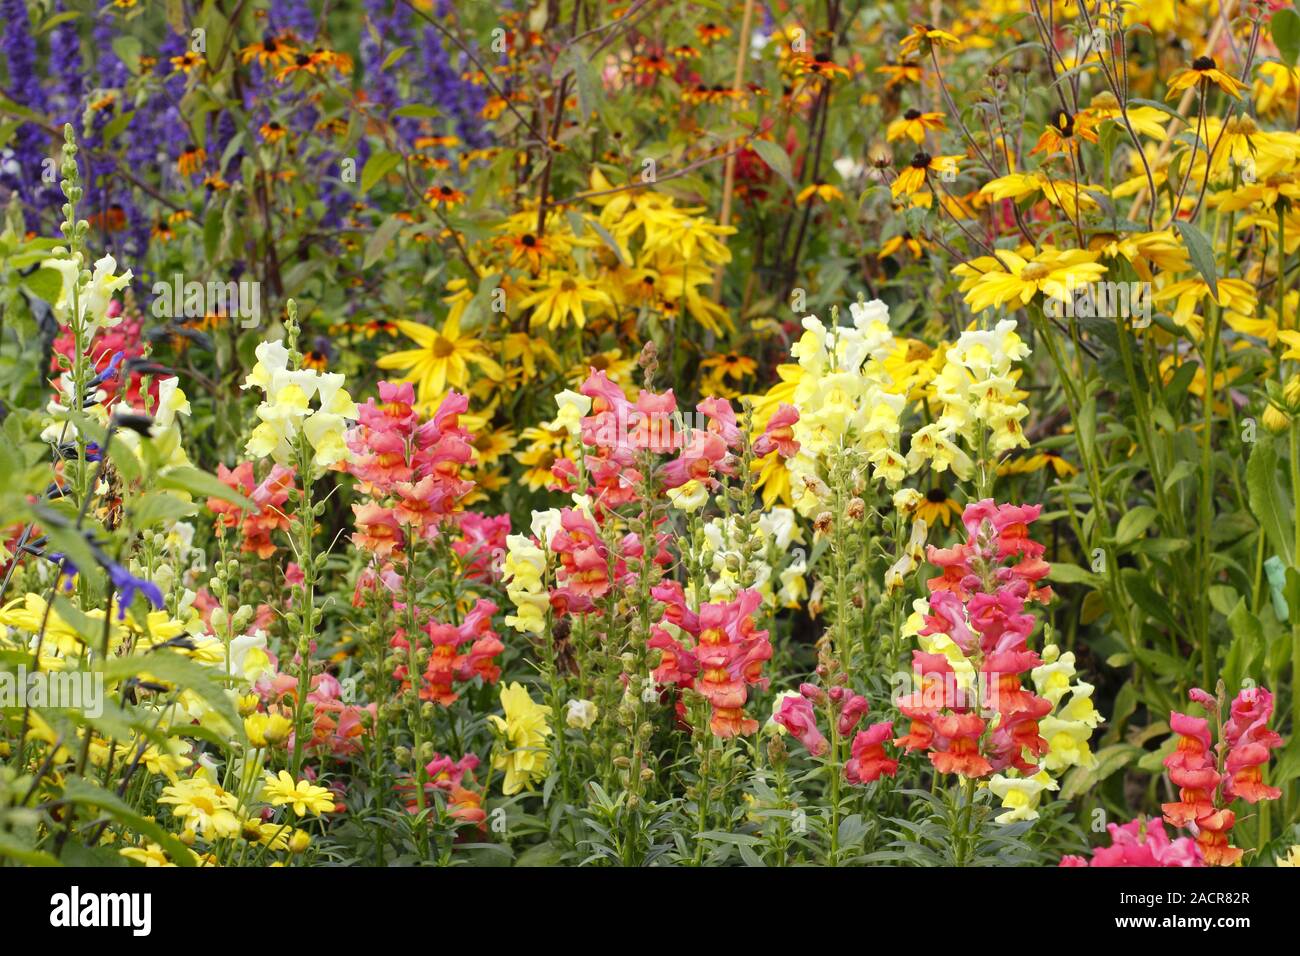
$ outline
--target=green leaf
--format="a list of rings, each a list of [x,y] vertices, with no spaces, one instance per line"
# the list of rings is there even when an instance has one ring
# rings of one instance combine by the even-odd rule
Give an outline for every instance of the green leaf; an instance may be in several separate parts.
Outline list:
[[[1230,691],[1240,687],[1244,678],[1251,676],[1256,658],[1267,646],[1261,623],[1247,607],[1243,597],[1227,617],[1228,623],[1234,637],[1226,658],[1223,670],[1223,680]]]
[[[255,505],[246,497],[218,480],[215,476],[190,466],[175,466],[158,475],[156,482],[159,488],[183,491],[202,498],[215,497],[232,503],[242,508],[252,511],[256,510]]]
[[[63,798],[73,803],[87,806],[106,811],[121,822],[158,843],[177,866],[191,867],[195,865],[193,854],[170,833],[158,824],[138,814],[114,793],[78,777],[73,777],[66,780],[63,787]]]
[[[1157,517],[1157,512],[1150,506],[1143,505],[1132,509],[1125,513],[1119,522],[1115,535],[1115,542],[1117,546],[1122,547],[1142,537]]]
[[[1246,469],[1246,481],[1250,510],[1266,537],[1271,550],[1285,559],[1286,565],[1295,566],[1293,531],[1290,505],[1278,483],[1278,454],[1271,442],[1258,442],[1253,448]]]
[[[1128,743],[1118,743],[1097,750],[1095,764],[1089,768],[1075,768],[1068,776],[1059,795],[1062,800],[1070,800],[1091,790],[1109,776],[1123,768],[1142,755],[1142,749]]]
[[[1135,568],[1124,568],[1121,574],[1125,589],[1142,611],[1172,631],[1176,629],[1176,624],[1170,611],[1168,599],[1159,593],[1153,588],[1143,572]]]
[[[220,209],[209,208],[203,224],[203,244],[205,257],[209,264],[217,262],[217,256],[224,223],[224,219]]]
[[[410,46],[399,46],[390,52],[381,66],[381,71],[386,71],[410,50]]]
[[[149,654],[113,658],[102,663],[106,681],[116,681],[145,674],[194,692],[206,701],[230,726],[233,733],[242,740],[244,736],[243,724],[225,691],[216,681],[217,672],[168,649],[162,649]]]
[[[1207,284],[1214,298],[1218,300],[1217,275],[1214,252],[1210,243],[1201,230],[1193,224],[1175,219],[1174,224],[1179,231],[1187,246],[1192,264],[1196,267]]]
[[[431,105],[415,103],[417,104],[408,104],[393,110],[390,115],[394,117],[436,118],[442,115],[442,111]]]
[[[128,509],[134,530],[141,530],[168,521],[175,521],[193,515],[197,510],[197,506],[165,491],[152,491],[142,495],[131,504]]]
[[[363,269],[368,268],[382,256],[386,248],[402,227],[403,221],[395,215],[385,220],[374,232],[367,241],[363,256]]]
[[[779,144],[767,140],[755,139],[749,144],[768,167],[775,172],[785,181],[792,191],[797,191],[797,186],[793,177],[790,156]]]
[[[128,35],[122,35],[114,38],[111,42],[111,49],[132,73],[139,73],[139,62],[142,50],[142,45],[139,39]]]
[[[603,86],[599,79],[595,67],[579,49],[574,48],[571,52],[569,65],[573,72],[577,91],[579,115],[582,121],[586,121],[594,113],[599,113],[602,102],[601,97]]]
[[[1053,581],[1068,584],[1086,584],[1096,588],[1100,582],[1098,577],[1090,571],[1073,564],[1062,562],[1052,562],[1049,578]]]
[[[1293,8],[1281,8],[1272,15],[1271,26],[1272,37],[1281,57],[1287,65],[1294,68],[1300,58],[1300,14]]]
[[[61,865],[57,858],[46,852],[31,847],[20,842],[11,834],[0,831],[0,858],[8,858],[29,866],[38,866],[53,867]]]
[[[364,195],[381,179],[398,166],[400,158],[396,153],[382,152],[373,153],[363,167],[360,185],[360,192]]]
[[[52,305],[58,300],[62,290],[62,277],[58,271],[49,267],[41,267],[31,275],[23,279],[24,286],[32,293],[44,301]]]

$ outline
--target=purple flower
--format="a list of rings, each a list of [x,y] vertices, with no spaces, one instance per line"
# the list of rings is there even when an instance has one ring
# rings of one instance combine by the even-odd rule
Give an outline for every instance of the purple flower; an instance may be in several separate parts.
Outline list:
[[[276,31],[291,31],[304,42],[313,38],[316,33],[315,18],[307,3],[302,0],[272,0],[268,19]]]
[[[9,83],[4,92],[19,105],[39,113],[45,113],[48,104],[36,68],[36,43],[24,0],[0,0],[0,17],[5,25],[0,47],[7,58]],[[26,215],[29,227],[37,228],[36,212],[43,203],[42,162],[48,151],[47,137],[33,124],[25,123],[18,127],[13,142],[12,150],[0,160],[0,185],[17,192],[27,203]]]
[[[158,586],[146,579],[136,577],[120,565],[110,562],[107,568],[113,585],[118,595],[119,602],[118,619],[122,621],[128,608],[132,604],[137,593],[144,595],[155,609],[160,609],[164,602],[162,594]]]
[[[73,19],[60,23],[50,32],[50,47],[49,62],[53,68],[54,91],[56,102],[52,107],[57,110],[54,125],[61,127],[65,122],[78,122],[81,99],[86,91],[86,81],[81,54],[81,43],[77,28],[77,20]],[[59,14],[67,12],[63,0],[59,0],[54,7],[54,13]]]

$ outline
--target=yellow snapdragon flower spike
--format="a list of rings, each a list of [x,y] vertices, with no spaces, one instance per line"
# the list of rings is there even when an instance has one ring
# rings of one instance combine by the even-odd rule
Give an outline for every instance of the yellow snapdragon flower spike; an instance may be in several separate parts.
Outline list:
[[[490,715],[489,720],[502,739],[492,758],[493,769],[504,771],[503,793],[508,796],[528,788],[545,777],[550,757],[550,751],[546,740],[553,732],[547,721],[551,708],[534,703],[522,684],[515,682],[501,689],[500,695],[504,716]]]

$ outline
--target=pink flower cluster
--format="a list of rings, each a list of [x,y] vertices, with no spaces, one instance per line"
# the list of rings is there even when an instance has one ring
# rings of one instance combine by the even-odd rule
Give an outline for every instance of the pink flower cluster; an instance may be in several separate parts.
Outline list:
[[[289,518],[284,510],[295,476],[294,469],[274,464],[264,480],[256,484],[253,462],[244,461],[231,470],[218,463],[217,477],[219,481],[250,499],[257,510],[247,511],[224,499],[212,497],[207,500],[207,508],[217,516],[217,525],[227,528],[239,527],[242,553],[253,553],[266,560],[275,554],[276,546],[271,537],[272,532],[287,530],[290,524]]]
[[[742,437],[735,412],[727,399],[707,398],[695,406],[704,427],[678,427],[678,405],[672,389],[660,394],[641,389],[635,404],[627,399],[621,387],[609,380],[604,371],[592,370],[579,391],[593,401],[588,415],[581,419],[581,437],[586,450],[584,457],[598,508],[613,509],[632,500],[644,479],[637,454],[645,452],[673,457],[658,467],[655,477],[662,489],[674,489],[694,480],[716,491],[720,475],[735,476]],[[794,406],[782,405],[753,447],[760,458],[775,451],[785,458],[797,453],[799,445],[793,439],[793,425],[799,418]],[[577,475],[573,462],[562,458],[553,468],[564,490],[570,490]]]
[[[1250,804],[1281,797],[1281,790],[1263,784],[1262,771],[1270,759],[1270,751],[1282,745],[1282,737],[1266,726],[1273,710],[1273,697],[1267,689],[1251,687],[1242,690],[1231,704],[1229,720],[1222,725],[1222,739],[1216,748],[1212,741],[1208,719],[1172,712],[1169,725],[1178,736],[1177,749],[1164,761],[1171,782],[1178,788],[1179,800],[1162,805],[1165,820],[1174,826],[1190,828],[1206,862],[1211,865],[1233,865],[1241,859],[1244,850],[1231,846],[1229,835],[1237,816],[1228,806],[1239,797]],[[1222,704],[1202,689],[1193,689],[1188,696],[1217,717]]]
[[[665,582],[652,589],[653,597],[665,606],[664,619],[692,637],[694,646],[688,648],[660,625],[653,626],[648,646],[662,651],[661,662],[652,674],[658,684],[694,689],[708,700],[712,709],[710,728],[715,735],[723,738],[754,733],[759,728],[756,720],[746,717],[743,710],[750,686],[767,687],[767,679],[762,677],[762,665],[773,656],[768,631],[755,629],[754,614],[762,604],[762,596],[755,590],[742,590],[733,601],[704,603],[696,614],[689,609],[681,585],[676,582]]]
[[[1171,840],[1163,823],[1157,820],[1149,821],[1138,818],[1124,825],[1108,824],[1107,828],[1112,842],[1110,846],[1094,849],[1090,861],[1076,855],[1065,855],[1058,865],[1066,867],[1203,867],[1205,863],[1196,842],[1184,836]]]
[[[382,559],[401,554],[408,540],[432,537],[460,500],[473,489],[473,482],[461,477],[461,469],[473,460],[472,434],[459,425],[459,416],[468,410],[468,398],[453,391],[445,397],[431,420],[422,423],[413,408],[414,392],[411,384],[379,383],[380,405],[372,398],[358,408],[358,423],[349,430],[345,440],[355,459],[347,466],[371,501],[353,505],[357,529],[352,543]]]
[[[806,682],[800,686],[798,695],[784,697],[774,719],[800,741],[813,756],[823,757],[830,751],[830,745],[818,726],[815,706],[828,706],[838,737],[847,739],[870,709],[867,699],[842,686],[836,686],[827,691]],[[885,776],[895,776],[899,762],[889,757],[883,748],[893,732],[893,721],[881,721],[857,732],[851,744],[851,759],[846,762],[844,769],[845,777],[850,783],[864,785]]]
[[[1051,702],[1022,687],[1023,674],[1042,663],[1037,653],[1026,648],[1036,620],[1025,608],[1030,601],[1049,601],[1051,590],[1037,585],[1051,568],[1043,559],[1044,546],[1030,539],[1028,527],[1038,517],[1042,506],[996,505],[990,498],[969,504],[962,515],[967,541],[949,549],[929,548],[928,560],[943,572],[927,582],[931,595],[922,635],[946,635],[974,667],[982,689],[974,694],[959,686],[951,661],[944,653],[913,652],[920,688],[898,701],[899,710],[912,721],[908,733],[894,741],[908,752],[926,751],[936,770],[977,779],[1012,766],[1027,774],[1037,770],[1034,760],[1049,748],[1039,731],[1039,720],[1052,711]],[[981,715],[995,710],[996,721]]]
[[[440,793],[445,796],[449,816],[456,821],[475,825],[482,829],[487,816],[482,807],[483,795],[472,787],[476,786],[473,772],[479,765],[479,758],[473,753],[465,754],[458,762],[437,753],[425,766],[425,806],[430,806],[434,795]],[[418,813],[417,786],[409,774],[400,777],[395,789],[403,796],[408,813]]]
[[[460,538],[451,545],[461,561],[464,575],[468,580],[480,581],[499,578],[501,561],[506,553],[507,537],[510,531],[510,515],[488,517],[469,510],[456,515],[455,520],[460,532]]]
[[[421,677],[419,695],[421,699],[435,702],[445,707],[455,702],[460,695],[454,685],[482,677],[486,683],[495,683],[501,674],[496,659],[505,646],[492,628],[492,617],[499,609],[493,601],[478,599],[464,621],[454,626],[428,619],[419,632],[426,636],[430,654]],[[393,677],[401,682],[403,692],[410,689],[410,672],[404,663],[394,670]],[[399,627],[390,641],[391,646],[405,650],[409,648],[408,634]],[[468,650],[460,650],[468,644]]]

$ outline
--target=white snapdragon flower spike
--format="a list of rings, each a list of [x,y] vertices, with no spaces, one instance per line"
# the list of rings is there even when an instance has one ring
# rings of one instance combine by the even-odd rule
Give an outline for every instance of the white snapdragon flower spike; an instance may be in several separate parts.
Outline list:
[[[344,387],[345,377],[337,373],[320,373],[310,369],[291,370],[287,367],[289,354],[281,341],[259,343],[256,352],[258,361],[243,383],[243,389],[257,388],[266,394],[256,413],[260,423],[254,428],[246,445],[247,454],[256,457],[271,457],[278,463],[286,466],[292,463],[294,439],[300,430],[312,447],[314,468],[324,470],[349,459],[350,453],[345,441],[346,424],[357,417],[358,411],[354,401]],[[314,398],[318,406],[311,406]]]
[[[258,360],[242,385],[243,389],[255,387],[265,390],[270,386],[272,373],[287,369],[288,351],[280,340],[261,342],[256,348],[255,355]]]
[[[594,724],[598,716],[598,707],[594,702],[584,699],[568,699],[566,706],[566,725],[572,728],[586,730]]]
[[[42,261],[40,266],[58,271],[62,280],[60,295],[52,307],[56,317],[65,327],[73,324],[72,308],[75,289],[77,311],[76,322],[82,329],[87,341],[101,328],[113,327],[121,321],[121,317],[107,317],[107,311],[115,293],[125,287],[134,276],[130,270],[116,276],[117,263],[113,256],[105,255],[95,262],[89,282],[81,290],[76,290],[81,270],[77,261],[66,256],[49,258]],[[67,252],[56,248],[55,252]]]
[[[558,509],[532,511],[530,530],[544,548],[549,548],[553,537],[561,529],[561,516]]]
[[[565,389],[555,396],[558,413],[550,427],[557,428],[563,428],[572,437],[577,437],[581,432],[581,419],[589,413],[592,402],[591,398],[576,392]]]
[[[1032,821],[1038,818],[1037,808],[1045,791],[1053,791],[1059,789],[1057,782],[1047,774],[1041,772],[1030,777],[1020,778],[1010,778],[1002,774],[995,774],[989,781],[989,790],[1003,801],[1002,806],[1006,811],[995,818],[998,823],[1007,824],[1019,821]]]
[[[898,449],[901,432],[900,418],[906,406],[906,396],[895,392],[893,377],[884,364],[899,346],[889,326],[888,305],[878,300],[853,303],[849,308],[852,325],[827,326],[812,315],[802,321],[805,332],[790,351],[802,370],[790,400],[801,412],[793,431],[801,451],[787,462],[795,508],[801,514],[808,517],[822,506],[819,475],[834,456],[847,450],[863,454],[872,466],[872,477],[895,486],[913,469]]]

